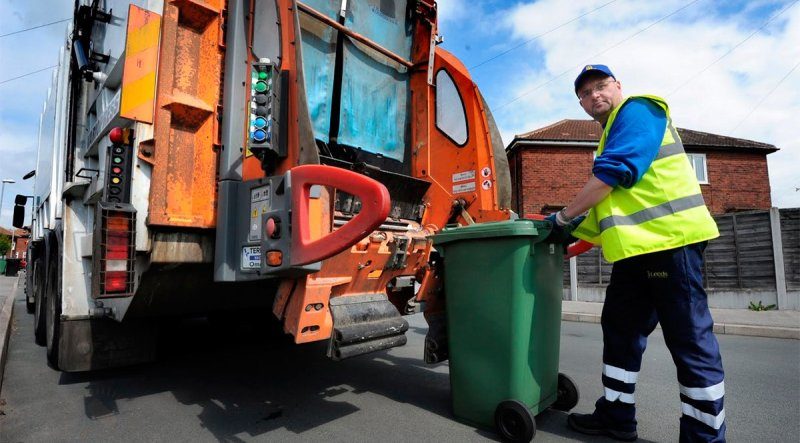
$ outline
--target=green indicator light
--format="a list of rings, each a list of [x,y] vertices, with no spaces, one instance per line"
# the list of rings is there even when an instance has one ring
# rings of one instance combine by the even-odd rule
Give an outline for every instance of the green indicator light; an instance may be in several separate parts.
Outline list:
[[[265,92],[267,88],[267,84],[265,82],[261,81],[258,81],[255,86],[255,90],[258,92]]]
[[[122,163],[122,158],[120,157],[114,157],[113,159],[114,163],[118,163],[116,164]]]
[[[261,80],[267,79],[268,77],[268,73],[266,72],[259,72],[258,74],[258,78]]]

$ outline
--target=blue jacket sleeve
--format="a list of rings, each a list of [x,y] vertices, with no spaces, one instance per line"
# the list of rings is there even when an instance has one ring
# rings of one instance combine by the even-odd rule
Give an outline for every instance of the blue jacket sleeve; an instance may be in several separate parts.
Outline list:
[[[665,132],[667,121],[665,111],[657,105],[644,98],[637,98],[627,102],[619,112],[608,135],[603,152],[595,159],[592,172],[599,179],[611,187],[618,185],[629,188],[638,182],[651,165],[657,155]]]

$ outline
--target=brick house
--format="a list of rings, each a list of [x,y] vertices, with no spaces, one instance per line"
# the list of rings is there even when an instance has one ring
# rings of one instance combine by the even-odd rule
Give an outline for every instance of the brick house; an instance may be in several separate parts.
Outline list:
[[[533,213],[548,213],[567,205],[579,191],[590,176],[594,155],[602,130],[600,124],[592,120],[566,120],[517,136],[507,148],[512,184],[512,208],[520,214]],[[775,145],[681,128],[677,129],[696,172],[704,198],[710,210],[714,214],[752,210],[766,210],[772,207],[766,155],[778,151]]]
[[[0,235],[4,235],[9,237],[9,239],[14,239],[10,249],[6,255],[7,258],[24,258],[26,253],[28,242],[30,237],[30,233],[28,230],[12,228],[13,230],[0,227]]]

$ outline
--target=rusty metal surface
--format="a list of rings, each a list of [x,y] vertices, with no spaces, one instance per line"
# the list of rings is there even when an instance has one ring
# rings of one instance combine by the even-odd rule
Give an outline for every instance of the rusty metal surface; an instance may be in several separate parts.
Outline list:
[[[204,233],[182,232],[160,232],[154,234],[150,259],[152,264],[159,263],[212,263],[214,256],[214,240],[212,235]]]
[[[214,228],[215,218],[218,130],[217,110],[219,105],[223,49],[221,45],[221,11],[225,0],[176,0],[165,5],[159,66],[158,93],[154,135],[152,140],[144,140],[145,145],[152,144],[151,155],[153,166],[148,224],[156,226],[176,226],[200,228]]]

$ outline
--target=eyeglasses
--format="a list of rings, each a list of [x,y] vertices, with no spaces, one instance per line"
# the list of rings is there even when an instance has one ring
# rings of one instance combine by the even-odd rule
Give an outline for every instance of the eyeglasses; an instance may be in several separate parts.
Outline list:
[[[616,82],[613,80],[608,80],[603,82],[599,82],[592,87],[581,90],[578,94],[579,100],[582,100],[592,95],[593,93],[602,91],[604,89],[610,84]]]

